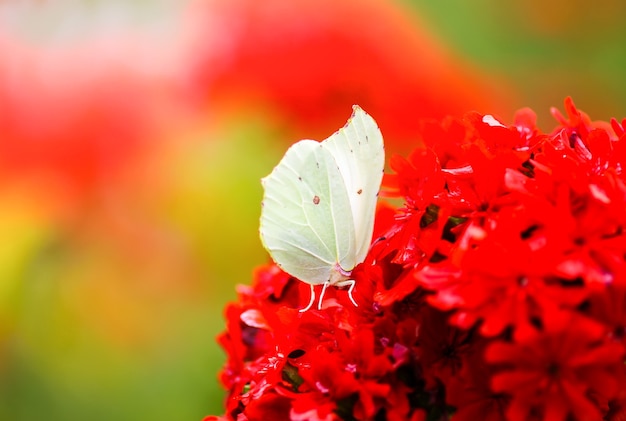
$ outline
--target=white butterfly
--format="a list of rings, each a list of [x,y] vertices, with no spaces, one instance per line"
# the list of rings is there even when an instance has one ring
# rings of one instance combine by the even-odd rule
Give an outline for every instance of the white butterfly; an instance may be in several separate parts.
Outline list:
[[[278,266],[293,277],[311,285],[311,298],[308,306],[300,311],[305,311],[311,308],[315,300],[314,285],[324,285],[319,299],[318,310],[328,286],[344,287],[349,286],[348,295],[353,304],[358,306],[351,295],[356,282],[349,278],[354,267],[365,259],[371,242],[377,198],[384,170],[384,147],[381,133],[375,121],[359,107],[354,105],[352,115],[345,126],[321,143],[313,140],[301,140],[290,147],[280,162],[262,182],[265,190],[260,223],[260,234],[262,242]]]

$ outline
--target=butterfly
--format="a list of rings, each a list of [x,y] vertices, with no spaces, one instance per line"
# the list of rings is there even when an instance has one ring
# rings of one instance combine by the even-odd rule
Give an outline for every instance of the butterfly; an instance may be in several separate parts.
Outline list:
[[[355,105],[351,116],[345,126],[323,141],[302,140],[292,145],[279,163],[268,176],[262,179],[264,190],[260,223],[260,236],[263,244],[276,264],[288,274],[311,286],[310,302],[301,312],[309,310],[315,301],[315,285],[323,285],[317,309],[321,309],[322,302],[326,289],[331,285],[339,288],[348,287],[348,295],[353,305],[358,306],[352,295],[355,283],[350,277],[353,268],[365,259],[372,239],[376,205],[384,168],[384,147],[382,135],[374,119],[359,107]]]

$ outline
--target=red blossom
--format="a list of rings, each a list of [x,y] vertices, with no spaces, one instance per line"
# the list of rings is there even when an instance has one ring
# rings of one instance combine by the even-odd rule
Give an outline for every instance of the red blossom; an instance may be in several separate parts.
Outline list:
[[[447,382],[458,377],[463,366],[463,361],[473,342],[471,332],[456,328],[447,323],[448,315],[429,306],[423,306],[420,313],[419,324],[419,338],[417,342],[418,357],[423,365],[425,382],[432,387],[439,381]]]
[[[526,109],[516,115],[514,125],[506,126],[494,117],[469,113],[465,118],[423,123],[419,147],[407,158],[395,157],[390,161],[393,172],[384,182],[386,197],[399,198],[405,202],[397,208],[383,202],[378,206],[371,248],[364,262],[354,269],[356,308],[348,301],[345,291],[330,289],[322,310],[297,311],[308,303],[309,286],[285,274],[272,264],[257,269],[252,286],[239,287],[239,301],[226,308],[227,330],[219,339],[228,356],[221,378],[228,391],[225,419],[355,420],[537,420],[556,421],[624,419],[626,380],[626,190],[621,168],[626,128],[614,121],[611,126],[591,121],[567,99],[566,117],[556,114],[561,127],[545,135],[535,125],[535,114]]]
[[[596,403],[588,399],[591,392],[598,393],[604,400],[616,397],[620,383],[623,379],[623,368],[622,364],[624,350],[621,344],[603,341],[604,327],[580,316],[567,312],[555,312],[545,319],[542,328],[518,336],[513,343],[495,342],[488,347],[485,358],[490,362],[500,364],[504,368],[492,377],[492,387],[494,391],[512,394],[512,401],[507,412],[509,420],[525,420],[532,411],[538,409],[543,413],[545,420],[554,421],[565,420],[569,414],[585,419],[600,419],[602,415]]]
[[[454,421],[472,421],[476,420],[497,421],[502,421],[506,420],[505,412],[511,397],[492,391],[490,383],[491,377],[496,370],[485,362],[483,357],[486,341],[477,338],[467,344],[467,351],[463,354],[462,371],[457,375],[450,378],[446,385],[446,402],[458,409],[454,415]]]
[[[626,421],[626,389],[622,389],[617,398],[609,402],[609,408],[608,412],[605,417],[605,421]]]

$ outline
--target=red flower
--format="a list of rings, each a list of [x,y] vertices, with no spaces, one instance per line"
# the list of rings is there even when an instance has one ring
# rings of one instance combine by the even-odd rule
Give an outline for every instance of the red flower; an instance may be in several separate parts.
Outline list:
[[[457,375],[450,377],[446,384],[446,402],[458,409],[452,418],[456,421],[473,421],[478,419],[488,421],[503,421],[507,419],[505,413],[511,398],[501,393],[494,392],[491,388],[491,379],[495,369],[487,364],[483,358],[486,341],[478,339],[468,343],[467,350],[463,356],[462,365],[463,369]]]
[[[609,410],[604,419],[607,421],[626,421],[626,389],[620,391],[619,396],[615,399],[609,402]]]
[[[544,414],[544,420],[555,421],[565,420],[568,416],[575,416],[579,419],[600,419],[602,415],[596,403],[589,399],[589,393],[599,394],[604,401],[616,397],[620,382],[623,378],[623,362],[624,348],[619,344],[604,341],[605,335],[604,327],[580,316],[567,312],[555,312],[544,318],[542,328],[527,332],[523,335],[517,335],[513,343],[495,342],[488,347],[485,358],[492,363],[498,364],[504,368],[492,377],[492,386],[494,391],[512,394],[512,401],[507,411],[508,420],[525,420],[534,411],[539,411]]]
[[[249,421],[264,421],[269,419],[280,420],[284,420],[289,419],[291,408],[290,401],[288,398],[272,393],[262,394],[258,399],[251,400],[247,407],[246,418]]]
[[[620,281],[611,284],[604,287],[595,288],[590,297],[588,311],[590,316],[597,320],[607,327],[608,334],[610,338],[621,343],[626,347],[626,277],[619,277]]]
[[[447,383],[459,375],[463,367],[463,361],[473,342],[472,333],[467,331],[456,328],[447,323],[448,315],[429,306],[423,306],[420,313],[420,322],[419,326],[420,332],[418,342],[418,357],[423,365],[425,382],[432,387],[439,381]]]
[[[459,241],[469,244],[461,250],[462,256],[455,265],[444,262],[426,267],[414,274],[423,286],[436,291],[436,295],[431,297],[429,302],[442,309],[458,309],[451,322],[467,329],[482,319],[480,332],[490,337],[499,334],[506,328],[512,326],[525,327],[535,317],[547,314],[560,305],[573,306],[578,304],[586,297],[586,291],[575,285],[570,286],[567,294],[563,294],[563,286],[553,275],[556,262],[549,241],[539,239],[540,233],[528,232],[535,224],[533,220],[528,221],[529,212],[522,209],[502,210],[487,220],[488,230],[470,224]]]
[[[229,356],[221,379],[230,392],[226,405],[228,420],[252,419],[261,415],[296,420],[421,420],[426,419],[477,420],[619,420],[624,418],[624,397],[618,391],[626,389],[626,190],[621,170],[625,126],[593,123],[567,99],[568,120],[559,116],[562,126],[548,136],[536,129],[534,114],[527,109],[517,114],[514,126],[505,126],[492,117],[470,114],[461,120],[447,119],[439,128],[432,123],[424,124],[423,144],[407,158],[393,157],[390,164],[395,173],[385,178],[385,195],[404,199],[402,207],[379,205],[371,248],[364,262],[353,270],[359,307],[354,307],[340,291],[330,291],[324,309],[298,313],[308,299],[308,287],[270,265],[257,270],[253,286],[239,288],[239,302],[227,308],[227,333],[220,339]]]

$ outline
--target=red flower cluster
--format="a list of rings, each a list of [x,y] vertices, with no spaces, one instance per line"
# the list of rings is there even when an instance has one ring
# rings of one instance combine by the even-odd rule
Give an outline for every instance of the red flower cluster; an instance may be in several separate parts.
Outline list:
[[[356,308],[351,304],[345,291],[329,290],[321,311],[297,312],[309,301],[309,286],[289,277],[272,264],[258,269],[252,287],[239,287],[239,300],[226,308],[227,330],[219,340],[229,356],[220,378],[228,391],[225,415],[204,420],[463,420],[625,420],[626,414],[626,177],[626,122],[594,123],[567,98],[565,115],[552,111],[560,126],[549,135],[538,131],[532,110],[519,111],[512,126],[505,126],[489,115],[468,114],[463,118],[425,124],[421,132],[423,144],[406,159],[394,155],[390,164],[395,173],[384,180],[385,195],[405,200],[400,210],[382,203],[377,212],[374,240],[366,261],[354,269]]]

